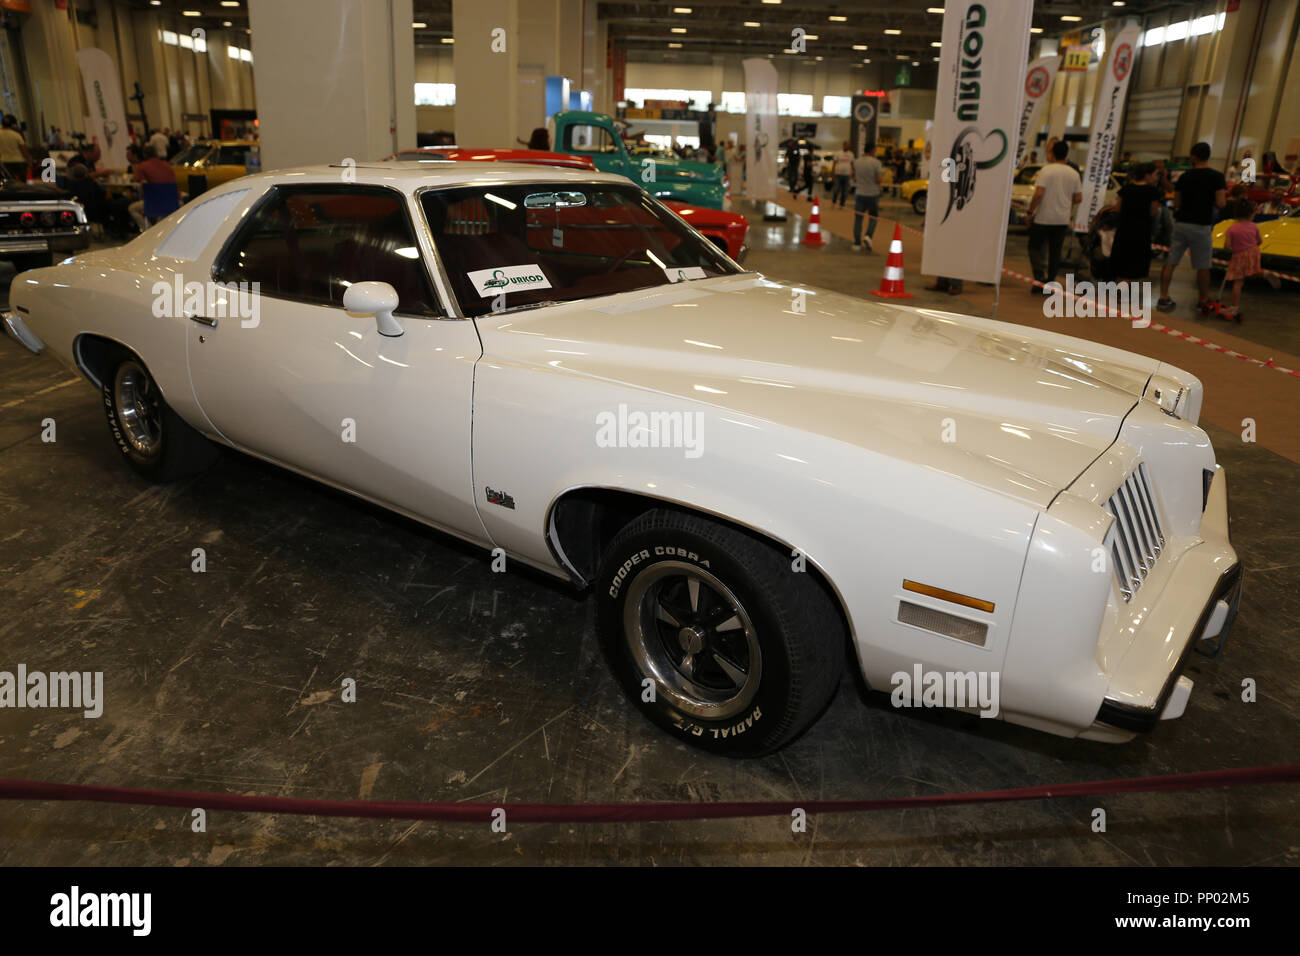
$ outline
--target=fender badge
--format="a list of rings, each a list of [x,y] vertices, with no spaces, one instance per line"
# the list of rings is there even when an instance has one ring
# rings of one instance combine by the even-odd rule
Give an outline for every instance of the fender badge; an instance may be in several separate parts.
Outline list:
[[[504,492],[495,490],[490,487],[485,487],[485,490],[488,503],[502,506],[512,510],[515,510],[515,502],[512,496]]]

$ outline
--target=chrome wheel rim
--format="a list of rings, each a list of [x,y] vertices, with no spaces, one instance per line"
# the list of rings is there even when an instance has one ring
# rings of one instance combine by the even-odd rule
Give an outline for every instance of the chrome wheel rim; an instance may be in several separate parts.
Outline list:
[[[118,368],[114,384],[114,409],[124,435],[134,450],[143,456],[152,456],[159,447],[162,434],[160,397],[153,381],[138,363],[127,361]]]
[[[630,587],[625,604],[624,627],[628,648],[641,673],[655,680],[656,690],[681,711],[704,720],[721,720],[737,716],[752,702],[761,680],[762,658],[754,626],[743,606],[730,589],[707,570],[684,562],[664,561],[639,575]]]

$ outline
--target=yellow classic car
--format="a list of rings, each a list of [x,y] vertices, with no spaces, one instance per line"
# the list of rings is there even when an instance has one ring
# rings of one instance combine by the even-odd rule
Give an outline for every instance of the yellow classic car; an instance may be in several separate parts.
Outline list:
[[[916,179],[903,182],[900,187],[900,197],[903,201],[908,202],[912,205],[914,211],[919,215],[924,215],[926,211],[928,184],[928,179]]]
[[[1013,181],[1009,221],[1011,225],[1022,225],[1034,192],[1033,180],[1043,165],[1034,164],[1022,167],[1016,171]],[[926,210],[928,187],[928,179],[917,179],[904,182],[900,189],[902,199],[911,203],[914,211],[919,215],[924,215]],[[1117,201],[1120,183],[1113,174],[1108,181],[1108,187],[1102,204],[1106,206],[1114,205]]]
[[[1300,276],[1300,214],[1258,223],[1261,240],[1261,264],[1264,269],[1290,276]],[[1224,220],[1214,226],[1213,235],[1213,269],[1226,269],[1231,254],[1226,247],[1226,232],[1237,220]]]
[[[253,172],[260,171],[260,147],[258,142],[250,140],[203,140],[195,143],[171,159],[177,182],[182,192],[193,193],[190,184],[190,176],[206,177],[205,188],[210,188]]]

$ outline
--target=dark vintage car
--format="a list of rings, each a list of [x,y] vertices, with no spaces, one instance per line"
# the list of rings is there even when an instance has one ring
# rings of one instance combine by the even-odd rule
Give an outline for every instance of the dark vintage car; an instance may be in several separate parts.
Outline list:
[[[0,165],[0,259],[10,260],[17,271],[49,266],[59,257],[87,248],[90,243],[90,227],[83,207],[70,193],[52,184],[18,182]]]

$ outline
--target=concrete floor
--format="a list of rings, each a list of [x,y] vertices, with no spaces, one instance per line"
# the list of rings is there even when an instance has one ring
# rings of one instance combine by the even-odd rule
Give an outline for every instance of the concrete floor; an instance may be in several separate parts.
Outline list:
[[[1299,464],[1212,424],[1209,428],[1231,480],[1234,540],[1247,570],[1245,597],[1231,644],[1217,662],[1194,658],[1189,674],[1197,685],[1185,716],[1126,746],[1076,742],[951,712],[897,711],[848,674],[829,710],[810,733],[780,754],[747,763],[711,758],[675,742],[635,714],[606,671],[593,634],[593,604],[535,575],[493,575],[486,556],[389,514],[231,452],[202,477],[164,488],[140,481],[117,459],[95,391],[52,361],[0,336],[0,668],[104,670],[107,706],[98,721],[60,711],[0,710],[0,776],[93,784],[346,799],[523,801],[792,800],[933,794],[1295,761],[1300,658]],[[1300,862],[1300,800],[1294,787],[1260,787],[817,817],[797,836],[783,819],[639,825],[514,825],[503,835],[478,826],[209,813],[206,833],[191,833],[188,811],[49,803],[0,803],[0,865],[564,863],[695,864],[1283,864]],[[754,225],[749,266],[856,294],[876,286],[884,255],[855,260],[842,239],[817,252],[792,246],[801,222]],[[345,676],[358,681],[358,703],[341,704],[337,690]],[[1258,681],[1258,703],[1239,701],[1245,677]],[[1246,365],[1217,355],[1226,376],[1245,376]],[[1108,810],[1107,833],[1089,829],[1097,805]],[[207,573],[190,570],[194,547],[207,549]],[[57,443],[39,439],[44,418],[57,421]],[[1300,396],[1300,381],[1252,367],[1254,376],[1275,376]],[[946,295],[917,303],[961,307]]]

